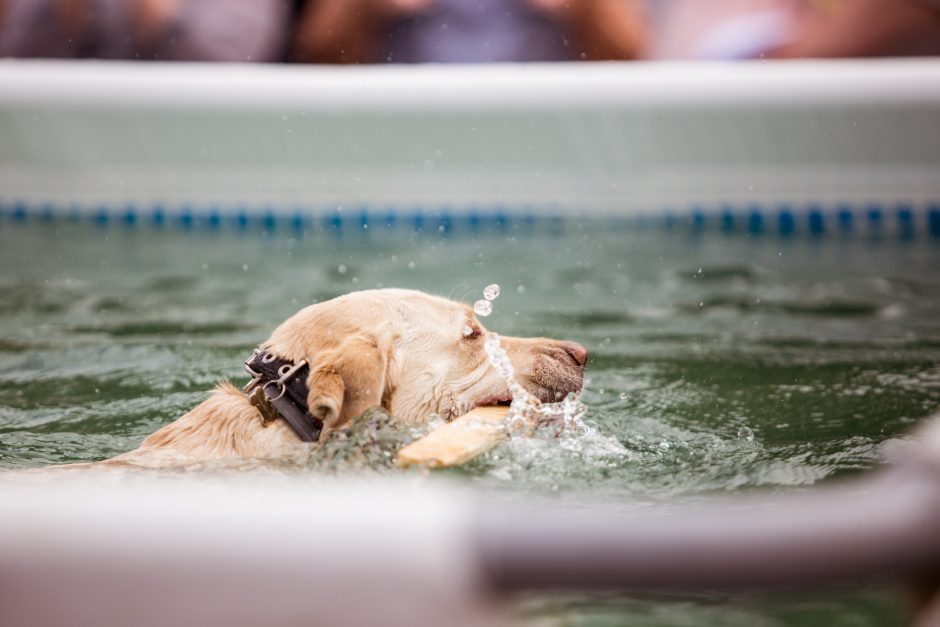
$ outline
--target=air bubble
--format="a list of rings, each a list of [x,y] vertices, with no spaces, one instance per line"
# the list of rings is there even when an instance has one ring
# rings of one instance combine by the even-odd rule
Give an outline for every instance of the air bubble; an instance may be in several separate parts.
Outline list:
[[[485,317],[491,315],[493,308],[492,303],[488,300],[479,300],[474,303],[474,311],[477,315]]]
[[[500,286],[497,284],[491,284],[484,288],[483,292],[484,298],[488,301],[493,301],[499,296],[500,292]]]

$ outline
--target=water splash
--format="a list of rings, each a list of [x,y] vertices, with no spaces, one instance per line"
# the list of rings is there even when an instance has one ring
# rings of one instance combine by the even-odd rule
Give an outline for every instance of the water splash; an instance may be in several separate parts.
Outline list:
[[[571,392],[559,403],[543,403],[529,392],[517,381],[512,363],[505,349],[501,346],[499,335],[493,332],[488,332],[485,337],[484,350],[493,368],[506,380],[512,398],[506,422],[507,429],[511,435],[524,435],[528,436],[545,435],[555,438],[577,438],[592,430],[582,420],[588,408],[582,403],[578,394]],[[493,284],[484,289],[485,301],[478,301],[477,305],[484,302],[491,307],[491,303],[499,294],[499,285]],[[610,440],[614,443],[609,448],[625,452],[616,440]]]
[[[755,440],[755,435],[752,429],[746,426],[742,426],[738,431],[737,435],[739,439],[745,440],[751,442]]]
[[[572,464],[591,472],[620,465],[630,454],[618,440],[602,433],[594,426],[582,420],[588,411],[578,394],[570,393],[559,403],[543,403],[523,387],[516,378],[514,368],[506,350],[501,345],[498,333],[488,332],[484,340],[484,350],[492,366],[507,382],[512,398],[505,425],[510,438],[504,445],[486,454],[478,464],[495,464],[487,475],[492,479],[513,481],[521,475],[529,475],[523,469],[539,468],[538,475],[555,485],[568,475]],[[499,288],[496,284],[486,287],[484,295],[487,300],[477,302],[489,305],[499,294]]]
[[[538,424],[541,402],[533,396],[516,380],[513,366],[507,352],[501,347],[498,334],[490,332],[485,335],[484,350],[492,366],[507,382],[512,399],[507,420],[507,426],[511,432],[529,432],[529,426]]]
[[[493,308],[491,301],[482,299],[475,302],[473,308],[474,312],[479,316],[485,317],[491,315]]]
[[[532,476],[531,469],[539,468],[535,474],[552,484],[554,489],[569,476],[573,464],[585,472],[591,473],[618,466],[631,455],[618,440],[602,433],[594,426],[584,421],[587,409],[576,393],[570,393],[559,403],[542,403],[525,389],[516,379],[513,367],[506,351],[502,348],[497,333],[488,333],[485,339],[484,348],[491,364],[508,383],[512,397],[506,424],[509,439],[503,446],[488,453],[482,464],[495,463],[487,475],[492,479],[515,482],[520,476]]]
[[[325,472],[353,472],[362,473],[387,471],[396,467],[396,456],[399,449],[404,445],[427,434],[434,424],[415,426],[404,424],[379,407],[375,407],[368,410],[344,428],[332,431],[314,450],[306,464],[310,468]]]

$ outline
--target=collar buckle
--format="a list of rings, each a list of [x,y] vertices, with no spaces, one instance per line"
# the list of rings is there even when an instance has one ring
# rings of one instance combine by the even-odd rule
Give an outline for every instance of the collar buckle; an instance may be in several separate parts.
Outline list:
[[[267,427],[280,417],[277,411],[269,401],[263,388],[257,386],[258,378],[249,383],[249,386],[253,386],[252,390],[248,393],[248,400],[260,413],[263,427]]]
[[[256,347],[244,364],[245,369],[252,378],[243,389],[252,405],[259,411],[264,428],[279,418],[284,419],[303,442],[317,442],[324,424],[310,413],[307,407],[308,390],[305,373],[309,373],[309,363],[305,360],[300,360],[296,364]]]

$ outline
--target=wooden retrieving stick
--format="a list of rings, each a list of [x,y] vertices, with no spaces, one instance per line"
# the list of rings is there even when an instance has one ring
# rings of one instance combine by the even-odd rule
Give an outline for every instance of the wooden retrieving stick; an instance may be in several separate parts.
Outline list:
[[[398,453],[397,460],[400,466],[422,465],[430,467],[442,467],[460,465],[485,452],[507,438],[505,422],[509,410],[509,406],[486,406],[475,409],[449,423],[435,429],[423,437],[402,448]]]

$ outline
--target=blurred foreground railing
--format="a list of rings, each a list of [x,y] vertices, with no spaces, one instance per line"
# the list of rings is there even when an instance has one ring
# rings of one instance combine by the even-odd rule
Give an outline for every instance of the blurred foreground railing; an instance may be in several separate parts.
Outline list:
[[[907,447],[903,463],[856,481],[773,499],[752,495],[693,506],[629,509],[615,503],[566,513],[563,501],[502,508],[455,487],[419,481],[292,479],[237,475],[113,475],[89,470],[7,474],[0,483],[0,625],[35,626],[181,625],[473,625],[505,623],[503,601],[516,591],[613,590],[628,592],[817,588],[822,585],[891,579],[931,589],[940,570],[940,422],[937,418]],[[936,625],[940,619],[940,597],[922,605],[917,625]]]

